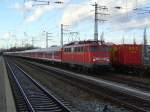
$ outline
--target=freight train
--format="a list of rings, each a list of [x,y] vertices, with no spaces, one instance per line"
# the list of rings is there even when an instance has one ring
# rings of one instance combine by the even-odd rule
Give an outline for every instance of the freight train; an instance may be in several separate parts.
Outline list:
[[[46,60],[50,62],[55,63],[68,64],[72,66],[81,67],[85,69],[91,69],[95,68],[108,70],[108,68],[113,68],[119,71],[133,71],[137,73],[140,73],[144,71],[149,71],[150,59],[150,46],[146,46],[134,44],[126,44],[114,45],[116,44],[109,45],[105,43],[101,44],[101,42],[89,41],[80,41],[78,42],[74,42],[67,44],[62,47],[59,47],[55,46],[45,49],[40,49],[30,50],[18,52],[7,52],[3,54],[5,55],[9,55],[22,57],[26,57],[35,59]]]
[[[137,74],[141,74],[150,73],[150,46],[147,45],[143,46],[145,45],[129,44],[122,44],[118,45],[112,45],[111,48],[111,52],[110,50],[111,56],[111,63],[113,67],[114,68],[118,71],[125,72],[132,72]]]

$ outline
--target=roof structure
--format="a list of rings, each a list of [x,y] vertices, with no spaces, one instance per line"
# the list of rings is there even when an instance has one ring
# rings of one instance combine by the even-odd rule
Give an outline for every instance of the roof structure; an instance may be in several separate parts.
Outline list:
[[[48,52],[52,51],[50,52],[56,51],[60,51],[61,49],[61,47],[59,46],[55,47],[57,46],[53,47],[45,48],[36,49],[28,50],[23,51],[11,52],[5,52],[8,53],[28,53],[33,52],[31,53],[36,52]]]

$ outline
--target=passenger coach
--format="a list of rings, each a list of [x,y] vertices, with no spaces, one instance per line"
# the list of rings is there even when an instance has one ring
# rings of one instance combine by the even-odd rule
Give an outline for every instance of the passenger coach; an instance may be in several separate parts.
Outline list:
[[[45,49],[38,49],[23,51],[19,52],[5,53],[8,55],[12,55],[21,57],[25,57],[35,59],[46,60],[51,62],[60,63],[71,65],[82,68],[87,68],[85,69],[92,68],[97,68],[101,69],[105,68],[109,68],[111,67],[110,60],[110,54],[109,47],[106,45],[99,42],[91,41],[78,41],[80,42],[75,42],[67,44],[62,47],[55,46]]]

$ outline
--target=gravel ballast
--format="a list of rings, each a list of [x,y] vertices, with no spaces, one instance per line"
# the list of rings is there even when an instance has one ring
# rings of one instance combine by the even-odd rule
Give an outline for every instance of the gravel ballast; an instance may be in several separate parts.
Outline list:
[[[38,81],[45,87],[49,90],[54,92],[58,96],[64,99],[68,102],[72,102],[70,103],[78,110],[82,112],[116,112],[127,112],[129,111],[125,109],[114,105],[111,103],[105,102],[107,101],[101,100],[104,98],[101,98],[94,94],[90,92],[88,92],[84,90],[73,85],[71,85],[66,82],[65,82],[62,80],[55,78],[52,74],[45,71],[36,69],[35,67],[31,67],[27,65],[24,63],[19,62],[19,65],[21,65],[21,69],[22,68],[30,75],[35,79]],[[106,106],[108,109],[105,110]]]

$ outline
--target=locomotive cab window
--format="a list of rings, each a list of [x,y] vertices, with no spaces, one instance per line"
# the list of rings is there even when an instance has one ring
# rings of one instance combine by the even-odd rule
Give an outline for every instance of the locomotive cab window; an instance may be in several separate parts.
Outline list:
[[[101,46],[99,49],[99,51],[104,52],[109,52],[109,48],[107,47]]]
[[[90,52],[97,52],[99,50],[98,46],[91,46],[90,48]]]
[[[91,46],[90,48],[90,52],[108,52],[109,50],[109,48],[104,46]]]

